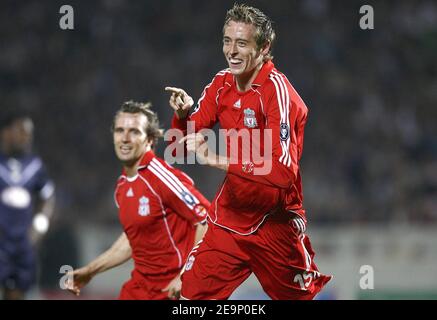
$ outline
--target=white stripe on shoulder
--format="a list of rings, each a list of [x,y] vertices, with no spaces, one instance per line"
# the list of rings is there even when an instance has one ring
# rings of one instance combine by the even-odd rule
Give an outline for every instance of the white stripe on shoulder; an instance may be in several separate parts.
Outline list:
[[[162,173],[152,166],[150,165],[149,164],[148,168],[152,173],[166,185],[166,187],[170,189],[179,199],[185,203],[184,199],[183,198],[182,193],[181,191],[176,189],[174,185],[169,182],[162,174]],[[187,204],[188,208],[193,209],[193,206],[191,206]]]
[[[199,203],[199,202],[195,196],[190,193],[188,193],[189,197],[193,201],[189,201],[184,197],[188,194],[182,189],[181,189],[179,185],[173,180],[160,168],[151,162],[148,167],[149,170],[169,188],[181,201],[185,203],[186,206],[191,210],[193,209],[195,205]]]
[[[194,199],[196,204],[197,204],[200,202],[189,190],[180,180],[174,173],[169,170],[162,164],[157,160],[153,158],[152,163],[155,164],[161,169],[186,193],[190,194],[193,198]]]
[[[167,173],[160,168],[160,167],[155,164],[151,162],[150,161],[148,168],[150,167],[150,170],[154,173],[160,177],[160,178],[165,184],[170,186],[176,190],[177,192],[182,193],[182,189],[174,180],[169,177]]]

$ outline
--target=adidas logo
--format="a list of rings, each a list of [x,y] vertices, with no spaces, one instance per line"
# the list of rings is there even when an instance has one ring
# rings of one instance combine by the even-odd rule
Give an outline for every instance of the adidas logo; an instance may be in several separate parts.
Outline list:
[[[127,197],[134,197],[134,194],[132,188],[129,188],[128,192],[126,194]]]
[[[240,109],[241,107],[241,99],[239,99],[239,100],[235,102],[233,106],[236,108]]]

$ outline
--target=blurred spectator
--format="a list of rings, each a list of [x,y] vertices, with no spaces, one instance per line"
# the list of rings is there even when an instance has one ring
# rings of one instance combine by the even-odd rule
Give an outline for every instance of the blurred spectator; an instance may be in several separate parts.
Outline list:
[[[34,248],[48,229],[54,206],[54,185],[48,178],[42,162],[40,158],[31,153],[31,148],[33,137],[33,123],[30,117],[13,106],[14,109],[6,110],[3,106],[0,122],[0,286],[4,299],[23,299],[36,280],[36,261]]]

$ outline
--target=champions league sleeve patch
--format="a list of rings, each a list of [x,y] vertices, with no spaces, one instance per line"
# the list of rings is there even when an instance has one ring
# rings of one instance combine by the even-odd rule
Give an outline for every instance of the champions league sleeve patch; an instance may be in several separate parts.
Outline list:
[[[280,128],[280,140],[284,141],[288,139],[290,134],[290,130],[288,125],[285,123],[281,123]]]
[[[194,206],[196,202],[194,198],[190,193],[183,191],[181,193],[183,199],[186,204],[190,206]]]

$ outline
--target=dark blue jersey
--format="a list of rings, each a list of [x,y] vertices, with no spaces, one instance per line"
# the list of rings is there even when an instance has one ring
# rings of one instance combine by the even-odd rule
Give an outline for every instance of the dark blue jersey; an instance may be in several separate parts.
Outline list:
[[[54,189],[54,185],[48,178],[46,171],[40,158],[33,155],[26,155],[19,158],[15,158],[7,157],[0,153],[0,238],[12,240],[16,240],[25,238],[32,223],[34,203],[37,197],[43,199],[48,199],[53,193]]]

